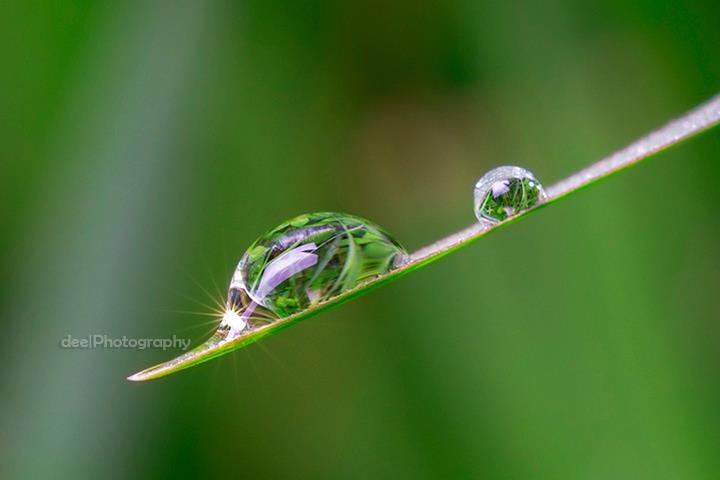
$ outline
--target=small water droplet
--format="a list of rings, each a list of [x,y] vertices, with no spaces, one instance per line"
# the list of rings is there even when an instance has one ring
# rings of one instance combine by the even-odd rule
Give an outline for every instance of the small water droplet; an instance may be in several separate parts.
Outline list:
[[[225,314],[217,333],[232,338],[301,311],[313,305],[338,295],[365,281],[390,271],[408,260],[408,254],[400,244],[374,223],[348,214],[322,212],[299,216],[284,223],[258,238],[240,259],[229,288]]]
[[[486,173],[476,184],[474,191],[474,204],[475,214],[479,221],[488,226],[496,224],[510,217],[518,214],[546,200],[546,194],[541,184],[532,172],[518,166],[501,166]]]

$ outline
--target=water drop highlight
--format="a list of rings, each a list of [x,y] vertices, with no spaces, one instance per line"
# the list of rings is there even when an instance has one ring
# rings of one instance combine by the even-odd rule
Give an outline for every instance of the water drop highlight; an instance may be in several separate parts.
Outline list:
[[[488,227],[503,221],[508,218],[519,214],[545,201],[547,197],[542,185],[532,172],[523,168],[515,166],[503,166],[491,170],[477,181],[474,191],[474,206],[475,214],[479,221]]]

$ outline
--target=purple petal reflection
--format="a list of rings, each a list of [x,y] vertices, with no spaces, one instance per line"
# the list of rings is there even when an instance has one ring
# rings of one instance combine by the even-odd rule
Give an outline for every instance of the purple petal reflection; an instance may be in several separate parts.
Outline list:
[[[500,181],[493,184],[491,188],[492,192],[493,198],[496,198],[506,193],[510,190],[509,181],[505,180],[504,181]]]
[[[292,276],[318,263],[318,255],[309,252],[317,249],[316,243],[309,243],[285,252],[269,263],[264,272],[258,287],[254,292],[255,300],[259,303],[274,289],[283,282]]]

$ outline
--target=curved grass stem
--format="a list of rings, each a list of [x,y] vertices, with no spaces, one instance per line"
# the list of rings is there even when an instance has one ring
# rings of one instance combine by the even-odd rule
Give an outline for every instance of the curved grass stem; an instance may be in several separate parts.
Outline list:
[[[489,227],[479,223],[467,227],[413,253],[409,261],[397,269],[368,281],[322,303],[231,340],[218,340],[214,338],[174,359],[147,369],[128,377],[131,381],[142,381],[161,377],[198,364],[234,350],[244,347],[330,308],[338,305],[433,262],[450,253],[473,242],[491,231],[504,227],[537,210],[652,156],[700,133],[720,123],[720,94],[684,115],[636,141],[627,147],[546,188],[547,201],[521,214]]]

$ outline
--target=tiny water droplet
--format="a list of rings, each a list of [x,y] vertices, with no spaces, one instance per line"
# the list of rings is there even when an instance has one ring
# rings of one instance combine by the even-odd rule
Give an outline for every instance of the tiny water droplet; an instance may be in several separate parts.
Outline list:
[[[347,291],[362,282],[385,273],[407,261],[409,255],[400,244],[378,226],[364,219],[348,214],[322,212],[297,216],[258,238],[240,259],[229,288],[225,314],[217,333],[232,338],[269,324]]]
[[[479,221],[487,226],[491,226],[520,213],[546,200],[546,194],[541,184],[532,172],[518,166],[502,166],[489,171],[477,181],[474,191],[474,206],[475,214]]]

